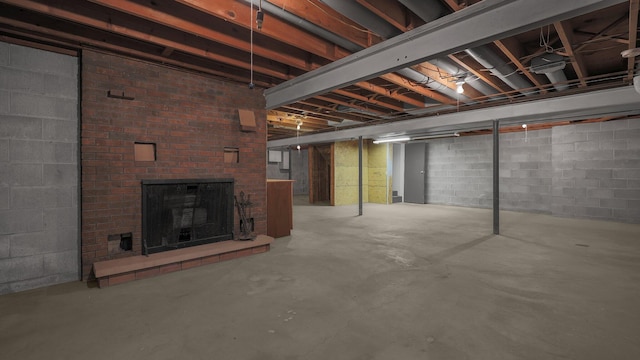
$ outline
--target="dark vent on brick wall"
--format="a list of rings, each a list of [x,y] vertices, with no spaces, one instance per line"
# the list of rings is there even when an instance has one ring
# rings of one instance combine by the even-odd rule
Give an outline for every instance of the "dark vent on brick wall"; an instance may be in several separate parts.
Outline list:
[[[234,183],[233,179],[202,179],[190,180],[143,180],[143,253],[151,253],[226,240],[233,239],[234,217],[234,206],[233,199]]]

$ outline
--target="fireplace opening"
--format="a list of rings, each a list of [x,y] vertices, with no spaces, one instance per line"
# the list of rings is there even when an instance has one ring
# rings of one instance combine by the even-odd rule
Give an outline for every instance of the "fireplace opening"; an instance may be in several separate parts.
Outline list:
[[[191,246],[233,239],[234,219],[234,183],[233,179],[182,179],[178,180],[142,180],[143,194],[142,214],[143,220],[143,253],[148,254]]]

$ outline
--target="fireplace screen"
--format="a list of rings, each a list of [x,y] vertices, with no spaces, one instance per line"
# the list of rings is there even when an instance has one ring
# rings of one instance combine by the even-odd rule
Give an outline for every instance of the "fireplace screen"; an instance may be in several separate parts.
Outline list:
[[[234,184],[233,179],[198,179],[194,180],[142,180],[143,194],[142,214],[143,220],[143,253],[147,254],[179,248],[226,240],[233,239],[234,209],[233,197],[234,193]]]

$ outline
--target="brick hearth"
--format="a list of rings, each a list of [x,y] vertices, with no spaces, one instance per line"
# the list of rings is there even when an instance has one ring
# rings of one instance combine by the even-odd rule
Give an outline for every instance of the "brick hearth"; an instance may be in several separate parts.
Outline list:
[[[251,255],[269,251],[273,238],[265,235],[258,235],[254,241],[226,241],[157,253],[146,256],[142,255],[118,259],[95,262],[93,266],[93,272],[100,288],[115,285],[126,282],[143,279],[177,271]]]

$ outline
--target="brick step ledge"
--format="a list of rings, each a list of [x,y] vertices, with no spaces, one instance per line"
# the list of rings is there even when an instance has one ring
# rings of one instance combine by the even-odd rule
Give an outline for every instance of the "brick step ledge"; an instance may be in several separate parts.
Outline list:
[[[140,255],[125,258],[101,261],[93,263],[93,272],[100,288],[131,281],[138,280],[185,269],[265,252],[269,250],[274,238],[266,235],[258,235],[253,241],[237,241],[231,240],[173,250],[152,254],[148,256]]]

